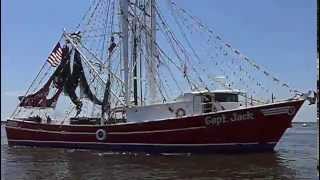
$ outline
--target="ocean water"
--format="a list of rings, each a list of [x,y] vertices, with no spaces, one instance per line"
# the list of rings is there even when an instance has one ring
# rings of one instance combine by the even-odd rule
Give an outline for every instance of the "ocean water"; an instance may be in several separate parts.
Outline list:
[[[106,152],[90,150],[27,147],[17,146],[16,147],[8,146],[4,127],[1,124],[1,179],[15,180],[24,179],[28,180],[39,179],[65,179],[86,180],[90,179],[94,180],[103,179],[127,179],[131,180],[138,179],[228,179],[318,179],[318,172],[316,166],[316,138],[317,134],[316,129],[316,123],[308,123],[308,127],[303,127],[301,123],[294,123],[292,128],[287,131],[276,148],[275,152],[265,153],[241,154],[218,154],[206,155],[184,154],[167,154],[157,155],[126,153]]]

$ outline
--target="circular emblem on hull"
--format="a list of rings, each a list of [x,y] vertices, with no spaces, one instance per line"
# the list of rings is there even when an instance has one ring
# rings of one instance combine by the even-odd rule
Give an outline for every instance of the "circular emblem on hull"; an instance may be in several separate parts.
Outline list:
[[[102,141],[106,139],[106,131],[102,129],[98,129],[96,132],[96,139],[100,141]]]
[[[292,106],[288,108],[288,115],[290,115],[290,116],[295,114],[296,110],[295,111],[295,107]]]

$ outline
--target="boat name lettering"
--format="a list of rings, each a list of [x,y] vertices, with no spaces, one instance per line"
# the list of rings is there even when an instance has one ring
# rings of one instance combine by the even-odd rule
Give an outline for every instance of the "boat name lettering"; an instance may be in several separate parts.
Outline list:
[[[208,126],[218,126],[225,123],[240,121],[245,120],[253,120],[254,118],[254,114],[251,112],[248,111],[244,113],[233,113],[228,116],[224,114],[217,116],[209,116],[205,117],[205,124]]]

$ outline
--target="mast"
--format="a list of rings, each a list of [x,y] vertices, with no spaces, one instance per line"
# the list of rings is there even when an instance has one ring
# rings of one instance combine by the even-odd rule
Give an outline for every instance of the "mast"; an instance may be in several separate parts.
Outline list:
[[[316,97],[317,103],[317,158],[316,156],[317,160],[317,168],[319,173],[319,46],[317,46],[317,58],[316,62],[317,66],[316,64],[317,72],[317,79],[316,86],[317,84],[317,88],[316,92],[317,91],[316,95],[318,96]],[[317,3],[317,18],[318,16],[317,25],[319,26],[319,3]],[[319,44],[319,28],[317,30],[317,44]]]
[[[129,105],[129,81],[129,69],[128,50],[128,0],[120,0],[120,4],[121,24],[121,32],[122,40],[121,49],[122,55],[121,53],[123,64],[123,69],[124,87],[124,92],[125,104],[127,108]]]
[[[137,63],[137,18],[138,17],[133,17],[133,30],[132,28],[133,33],[132,38],[133,36],[133,87],[134,105],[137,106],[138,104],[138,85],[137,68],[138,64]],[[134,10],[135,11],[134,14],[136,16],[137,12],[136,14],[137,1],[135,1]]]
[[[157,54],[155,45],[156,35],[156,19],[155,4],[155,0],[150,0],[149,4],[150,4],[148,11],[150,14],[150,16],[147,27],[150,27],[150,35],[147,35],[147,39],[149,46],[147,50],[148,54],[149,63],[147,63],[148,74],[149,94],[150,103],[154,103],[158,101],[159,101],[158,95],[157,92],[157,78],[156,74],[157,64]]]
[[[317,132],[318,130],[317,135],[318,133],[317,138],[317,158],[316,156],[317,160],[317,167],[319,171],[319,52],[317,52],[317,60],[316,65],[317,63],[316,67],[317,65],[317,79],[316,86],[317,84],[317,88],[316,92],[317,91],[316,95],[318,96],[316,98],[317,102]]]

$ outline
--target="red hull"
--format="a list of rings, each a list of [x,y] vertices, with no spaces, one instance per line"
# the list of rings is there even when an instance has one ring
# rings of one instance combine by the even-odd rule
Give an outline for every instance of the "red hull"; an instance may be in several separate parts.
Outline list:
[[[272,150],[287,128],[291,127],[291,122],[305,100],[298,100],[292,101],[223,112],[211,113],[195,116],[155,121],[132,123],[128,123],[102,126],[86,125],[64,125],[46,124],[17,120],[8,120],[6,126],[7,137],[9,145],[23,145],[78,148],[87,148],[123,151],[178,152],[208,152],[221,151],[225,152],[230,151],[259,151]],[[101,140],[97,140],[96,133],[99,129],[103,129],[106,133],[105,139]]]

